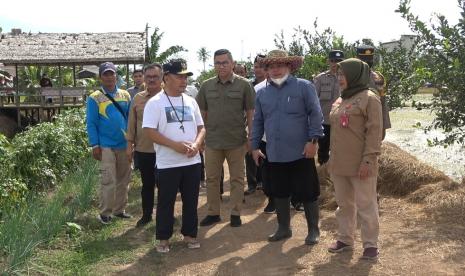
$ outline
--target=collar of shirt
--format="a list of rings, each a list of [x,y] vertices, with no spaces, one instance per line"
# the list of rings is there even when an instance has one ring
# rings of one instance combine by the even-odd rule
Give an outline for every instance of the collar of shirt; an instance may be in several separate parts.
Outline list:
[[[160,92],[163,90],[161,90],[152,95],[146,90],[142,90],[144,91],[140,92],[141,95],[147,98],[150,98],[154,96]]]
[[[221,80],[218,75],[216,78],[217,78],[217,83],[227,84],[228,83],[233,83],[236,78],[236,75],[233,73],[231,77],[227,80],[225,82],[221,81]]]
[[[117,92],[118,88],[119,87],[115,86],[114,90],[111,91],[106,89],[104,86],[101,86],[101,87],[103,91],[103,92],[108,94],[113,95]]]

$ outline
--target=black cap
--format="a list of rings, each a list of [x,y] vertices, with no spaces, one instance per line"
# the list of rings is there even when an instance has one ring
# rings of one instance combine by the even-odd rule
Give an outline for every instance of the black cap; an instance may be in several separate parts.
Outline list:
[[[163,64],[163,68],[164,74],[168,74],[169,73],[179,75],[184,75],[191,76],[194,74],[193,73],[187,70],[187,66],[185,61],[181,59],[174,59],[176,60],[171,60],[167,63]]]
[[[328,57],[329,59],[333,59],[341,61],[344,60],[344,53],[340,50],[331,50],[329,53]]]
[[[356,49],[357,55],[360,56],[373,56],[374,54],[375,48],[373,46],[367,45],[359,45]]]

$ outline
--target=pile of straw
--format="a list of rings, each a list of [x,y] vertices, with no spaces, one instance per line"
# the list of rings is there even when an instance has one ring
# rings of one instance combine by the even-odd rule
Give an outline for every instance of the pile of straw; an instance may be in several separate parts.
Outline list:
[[[455,217],[461,217],[465,219],[465,177],[460,184],[455,182],[440,171],[420,161],[415,157],[400,148],[396,145],[388,142],[383,142],[381,154],[379,160],[378,191],[381,196],[391,196],[403,198],[412,203],[422,203],[426,204],[426,209],[433,214],[446,213]],[[334,198],[334,189],[329,177],[326,165],[316,167],[319,174],[321,189],[320,203],[323,208],[331,209],[335,209],[337,205]]]

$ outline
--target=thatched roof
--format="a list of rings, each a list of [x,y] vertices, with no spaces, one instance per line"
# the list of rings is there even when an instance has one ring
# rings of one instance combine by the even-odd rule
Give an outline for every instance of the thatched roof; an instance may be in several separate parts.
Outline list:
[[[113,33],[41,33],[33,34],[29,33],[11,34],[1,34],[0,39],[0,63],[11,64],[96,64],[106,61],[111,61],[115,63],[143,63],[146,56],[146,36],[144,32],[115,32]]]

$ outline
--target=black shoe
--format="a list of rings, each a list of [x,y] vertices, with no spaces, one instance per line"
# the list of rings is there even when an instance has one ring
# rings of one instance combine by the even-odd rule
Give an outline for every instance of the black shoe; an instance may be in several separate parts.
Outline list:
[[[264,213],[271,214],[275,213],[276,211],[275,204],[274,206],[274,202],[271,198],[270,200],[269,198],[267,206],[264,209]]]
[[[106,225],[111,223],[111,216],[107,216],[101,215],[99,214],[97,217],[101,223]]]
[[[221,221],[221,219],[219,215],[208,215],[200,222],[200,226],[209,226]]]
[[[233,227],[240,227],[242,224],[240,216],[235,215],[231,215],[230,222],[230,226]]]
[[[256,189],[254,188],[250,188],[244,192],[244,195],[250,195],[254,193],[255,193]]]
[[[124,212],[123,213],[115,214],[114,216],[119,218],[126,219],[132,218],[133,217],[129,214]]]
[[[137,227],[141,227],[147,224],[152,221],[152,218],[150,217],[143,217],[137,221],[136,226]]]

